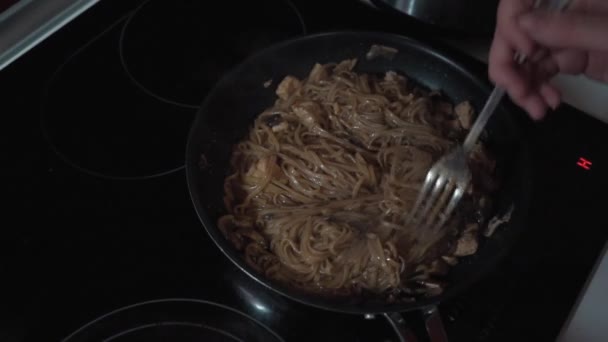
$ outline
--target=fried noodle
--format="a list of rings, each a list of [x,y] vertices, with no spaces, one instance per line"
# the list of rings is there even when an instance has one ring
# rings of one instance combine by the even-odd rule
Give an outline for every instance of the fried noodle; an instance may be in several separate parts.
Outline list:
[[[225,204],[229,214],[220,218],[218,224],[224,235],[242,252],[248,264],[266,276],[289,285],[315,292],[347,295],[364,291],[375,293],[393,293],[397,292],[435,294],[441,291],[441,286],[422,286],[423,292],[415,290],[413,281],[427,285],[432,276],[430,269],[444,256],[454,252],[450,242],[461,233],[462,221],[457,217],[452,218],[442,232],[424,232],[407,224],[407,218],[426,174],[435,159],[450,149],[464,130],[463,123],[450,104],[443,100],[438,92],[425,91],[411,84],[406,77],[390,71],[379,76],[354,72],[356,60],[347,60],[337,64],[316,65],[303,81],[289,75],[277,86],[277,102],[257,117],[247,137],[235,147],[231,161],[231,173],[225,180]],[[473,112],[469,105],[464,111]]]

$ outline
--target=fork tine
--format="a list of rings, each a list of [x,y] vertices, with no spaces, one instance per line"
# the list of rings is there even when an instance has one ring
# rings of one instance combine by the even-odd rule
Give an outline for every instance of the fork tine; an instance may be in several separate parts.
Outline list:
[[[454,179],[449,179],[435,202],[433,203],[432,208],[424,220],[424,224],[418,227],[421,233],[419,241],[426,245],[434,245],[443,235],[439,233],[441,228],[445,222],[444,219],[444,207],[450,199],[448,206],[452,203],[453,194],[459,190],[457,183]]]
[[[427,196],[433,185],[438,174],[435,168],[431,168],[427,173],[425,180],[421,189],[420,190],[413,208],[410,213],[409,218],[407,222],[410,223],[415,222],[419,221],[415,218],[417,217],[417,213],[422,203]]]
[[[444,187],[447,183],[447,178],[443,175],[440,174],[436,180],[434,185],[430,196],[427,200],[422,210],[419,214],[417,222],[424,220],[428,222],[427,214],[434,205],[436,201],[438,196],[443,192]]]
[[[455,209],[457,205],[462,198],[468,186],[468,181],[464,184],[457,184],[456,187],[446,208],[443,212],[439,214],[439,221],[435,226],[434,224],[433,230],[436,231],[442,228],[445,223],[449,218]]]
[[[435,222],[437,217],[442,213],[446,203],[452,196],[453,191],[456,185],[453,179],[447,179],[445,186],[435,200],[427,216],[425,227],[433,228],[434,226],[433,222]]]

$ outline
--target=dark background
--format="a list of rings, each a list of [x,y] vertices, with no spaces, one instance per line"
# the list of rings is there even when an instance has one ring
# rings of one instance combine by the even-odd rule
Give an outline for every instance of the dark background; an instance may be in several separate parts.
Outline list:
[[[327,313],[307,308],[271,294],[252,283],[229,263],[210,241],[194,212],[187,191],[183,172],[145,180],[120,181],[95,177],[69,165],[57,155],[42,132],[41,113],[45,110],[43,100],[47,83],[53,73],[82,46],[140,3],[134,0],[122,1],[105,0],[88,11],[0,73],[0,91],[3,103],[0,145],[3,207],[0,241],[0,341],[57,341],[97,316],[122,306],[149,299],[179,297],[204,298],[234,306],[252,315],[256,314],[243,296],[242,287],[249,289],[274,308],[271,314],[257,317],[289,340],[299,339],[380,341],[393,335],[383,320],[367,321],[360,317]],[[558,334],[607,237],[605,222],[606,157],[600,149],[607,144],[607,126],[565,105],[541,124],[526,124],[533,146],[534,196],[528,231],[496,271],[466,294],[441,307],[450,338],[454,341],[552,340]],[[309,33],[350,28],[397,32],[441,46],[432,37],[439,32],[434,28],[420,26],[414,21],[374,12],[359,4],[347,1],[320,2],[296,1]],[[73,85],[99,95],[98,101],[79,104],[83,117],[113,99],[102,96],[120,83],[87,81]],[[224,9],[209,35],[229,31],[242,16],[255,16],[255,13],[241,13],[236,5],[228,15]],[[485,66],[447,48],[441,47],[482,76],[486,74]],[[178,18],[159,15],[151,21],[170,31]],[[594,161],[592,170],[585,171],[575,165],[580,156]],[[175,159],[184,154],[177,146],[175,151],[161,151]],[[419,331],[419,316],[412,314],[406,316]],[[107,115],[114,125],[124,125],[119,115]],[[98,58],[110,60],[115,52],[111,47]],[[184,132],[175,130],[173,138],[184,142]],[[82,160],[96,160],[98,156],[85,154]],[[214,12],[216,5],[209,3],[208,11]],[[104,141],[86,142],[103,146]],[[63,93],[67,102],[71,93]]]

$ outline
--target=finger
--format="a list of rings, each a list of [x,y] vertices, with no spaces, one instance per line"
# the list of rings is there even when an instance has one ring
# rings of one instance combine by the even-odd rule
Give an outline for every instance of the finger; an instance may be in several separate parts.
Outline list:
[[[536,46],[535,42],[522,30],[518,22],[519,16],[531,10],[533,7],[534,0],[512,1],[514,0],[504,0],[500,2],[497,14],[497,32],[509,42],[518,52],[528,56],[533,54]]]
[[[558,107],[561,102],[561,94],[557,88],[546,82],[540,86],[539,92],[545,103],[547,105],[554,110]]]
[[[554,58],[554,54],[546,57],[540,61],[536,64],[537,68],[537,78],[542,80],[546,80],[550,79],[560,72],[559,66],[557,62]]]
[[[521,78],[524,85],[523,90],[519,90],[519,88],[506,88],[507,92],[514,103],[526,110],[533,119],[537,120],[543,117],[548,105],[540,93],[538,84],[546,81],[537,78],[537,66],[529,63],[520,66],[518,70],[518,74]]]
[[[522,93],[511,93],[509,94],[515,103],[519,104],[522,107],[535,119],[539,119],[546,110],[547,104],[539,91],[540,85],[546,82],[547,78],[545,78],[543,72],[540,70],[538,65],[533,63],[526,63],[520,66],[519,73],[523,78],[526,85],[526,91]]]
[[[543,99],[540,94],[532,94],[516,102],[519,105],[527,111],[532,119],[536,120],[540,120],[544,117],[547,110],[548,106]]]
[[[497,33],[492,45],[489,58],[489,75],[491,80],[497,85],[507,90],[511,96],[523,97],[528,88],[524,78],[516,67],[515,63],[513,59],[514,52],[509,46],[507,42]]]
[[[500,27],[497,31],[501,33],[514,48],[518,53],[524,56],[530,56],[534,54],[536,49],[537,49],[537,45],[535,41],[518,29],[514,30],[501,30]]]
[[[533,63],[537,63],[546,58],[550,53],[549,49],[543,48],[539,48],[534,51],[534,53],[527,58],[527,61]]]
[[[560,72],[568,74],[579,74],[584,72],[587,68],[588,62],[587,53],[583,51],[579,50],[565,49],[560,49],[562,50],[557,50],[552,53],[552,58],[555,62]]]
[[[537,89],[544,83],[545,83],[559,73],[559,68],[556,61],[553,58],[553,56],[548,56],[536,63],[529,62],[522,65],[522,70],[521,74],[525,76],[530,89]]]
[[[591,50],[608,50],[608,39],[605,38],[608,31],[608,21],[603,17],[590,13],[585,14],[578,12],[556,12],[537,10],[532,12],[524,14],[519,18],[520,27],[536,42],[546,47],[555,48],[565,48]]]

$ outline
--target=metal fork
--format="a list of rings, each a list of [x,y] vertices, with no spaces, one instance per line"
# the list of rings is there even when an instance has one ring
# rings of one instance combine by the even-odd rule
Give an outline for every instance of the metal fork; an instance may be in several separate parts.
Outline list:
[[[423,185],[408,219],[409,223],[425,230],[431,227],[435,232],[444,225],[467,190],[471,180],[471,173],[468,166],[468,157],[488,121],[492,115],[505,94],[505,90],[499,87],[495,87],[480,114],[475,121],[463,144],[438,160],[432,167],[427,174]],[[564,10],[569,4],[571,0],[536,0],[533,7],[541,7],[551,10]],[[515,58],[518,64],[525,62],[525,55],[516,54]]]
[[[454,150],[440,158],[431,168],[428,172],[423,185],[408,219],[409,223],[424,229],[429,228],[436,230],[442,227],[450,216],[467,190],[471,180],[471,173],[467,163],[469,154],[476,143],[486,124],[505,94],[504,88],[495,87],[483,109],[475,121],[463,144],[458,146]]]

